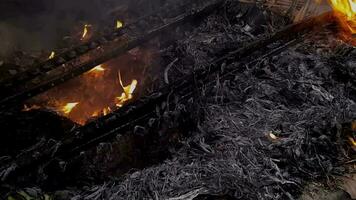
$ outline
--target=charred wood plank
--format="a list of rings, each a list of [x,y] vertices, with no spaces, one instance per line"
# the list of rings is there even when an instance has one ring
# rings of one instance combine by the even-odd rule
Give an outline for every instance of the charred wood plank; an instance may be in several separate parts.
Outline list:
[[[9,87],[4,88],[0,98],[0,109],[3,109],[27,99],[45,91],[59,84],[82,74],[97,66],[130,50],[169,30],[188,22],[195,18],[203,16],[217,9],[225,0],[213,0],[211,1],[198,1],[178,7],[179,9],[175,7],[171,10],[163,9],[162,13],[156,13],[144,19],[139,20],[125,29],[114,32],[113,35],[105,36],[91,42],[82,45],[42,64],[38,67],[25,73],[20,75],[18,79],[10,81]],[[146,24],[144,28],[139,28],[145,25],[141,24]],[[102,45],[98,48],[101,43]]]
[[[4,170],[12,166],[16,166],[13,170],[17,175],[23,173],[51,160],[58,159],[68,159],[79,152],[91,147],[101,142],[110,140],[120,134],[123,134],[136,124],[144,121],[155,115],[156,107],[173,95],[178,97],[180,103],[184,102],[193,97],[195,89],[204,84],[209,84],[213,80],[212,75],[217,74],[221,77],[226,78],[234,72],[244,69],[231,64],[238,60],[244,64],[253,64],[261,59],[278,53],[297,42],[299,37],[311,31],[314,26],[319,26],[324,22],[333,23],[335,19],[332,13],[325,13],[325,14],[302,21],[296,24],[291,25],[271,35],[269,35],[233,51],[230,51],[222,56],[217,58],[204,69],[198,71],[162,88],[158,91],[152,94],[137,100],[118,110],[86,125],[73,130],[68,136],[63,139],[58,147],[53,151],[49,150],[37,149],[18,156],[17,158],[4,167],[0,168],[0,170]],[[279,46],[267,47],[278,42]],[[223,64],[228,67],[222,71],[221,67]],[[36,151],[36,157],[32,156]]]

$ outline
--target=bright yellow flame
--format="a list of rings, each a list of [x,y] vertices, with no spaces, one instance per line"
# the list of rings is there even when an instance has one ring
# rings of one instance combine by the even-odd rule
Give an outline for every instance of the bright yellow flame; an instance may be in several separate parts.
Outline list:
[[[124,86],[122,82],[121,75],[119,72],[119,82],[124,92],[122,93],[120,97],[116,97],[116,106],[118,107],[122,107],[124,103],[133,98],[133,95],[132,95],[136,88],[138,83],[138,81],[134,79],[135,80],[132,80],[131,84],[127,86]]]
[[[48,58],[49,59],[53,59],[55,56],[55,52],[53,50]]]
[[[105,71],[105,67],[104,69],[102,65],[99,65],[95,67],[89,71],[90,73],[93,72],[101,72]]]
[[[62,107],[61,111],[65,114],[70,114],[73,109],[74,108],[80,103],[76,102],[74,103],[68,103],[64,106]]]
[[[356,0],[330,0],[330,2],[334,10],[341,14],[341,15],[337,17],[339,18],[343,26],[347,27],[351,32],[352,34],[356,34]]]
[[[123,22],[122,22],[119,20],[117,20],[116,24],[116,28],[119,29],[123,27]]]
[[[82,35],[82,39],[81,37],[82,40],[85,39],[88,34],[88,29],[90,26],[91,25],[85,24],[84,27]]]

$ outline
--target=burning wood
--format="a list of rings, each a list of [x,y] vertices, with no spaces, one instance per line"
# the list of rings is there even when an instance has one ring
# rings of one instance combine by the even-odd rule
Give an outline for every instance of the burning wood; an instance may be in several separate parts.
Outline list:
[[[78,188],[78,195],[86,195],[85,200],[98,195],[102,198],[125,199],[128,195],[134,199],[152,199],[152,192],[144,192],[150,185],[156,199],[189,198],[199,198],[207,193],[218,194],[225,190],[235,198],[256,199],[260,197],[286,199],[296,199],[307,182],[327,179],[328,174],[343,173],[347,169],[339,167],[348,159],[348,150],[356,145],[353,135],[356,124],[344,124],[356,116],[354,101],[356,97],[351,78],[342,76],[337,60],[351,71],[355,53],[349,45],[335,38],[335,18],[329,13],[290,25],[272,34],[267,33],[275,27],[270,19],[259,19],[265,22],[245,28],[251,13],[224,7],[223,12],[210,15],[198,27],[183,33],[190,36],[162,46],[154,52],[145,45],[122,57],[107,61],[116,55],[116,51],[79,67],[78,72],[69,68],[65,60],[63,67],[68,76],[82,75],[69,81],[65,78],[62,84],[36,97],[33,107],[37,105],[60,112],[62,119],[71,118],[68,130],[54,136],[31,135],[31,138],[44,138],[11,154],[13,158],[0,155],[0,179],[13,183],[37,181],[34,185],[52,183],[53,187],[66,186],[73,181],[83,182],[87,176],[92,180],[106,180],[110,177],[120,177],[125,173],[122,179],[84,191]],[[198,11],[188,9],[188,13],[169,18],[167,27],[173,22],[181,24],[186,17],[193,18]],[[158,51],[162,57],[162,66],[146,75],[150,60],[157,60]],[[32,105],[26,103],[24,115],[28,118],[43,111],[32,110]],[[24,87],[25,94],[47,88],[34,83],[33,87]],[[342,58],[332,49],[333,45],[341,48]],[[0,115],[0,125],[7,128],[5,118]],[[135,45],[145,40],[133,36]],[[262,27],[263,33],[251,31],[258,26]],[[325,50],[330,51],[333,57],[322,55]],[[192,187],[203,188],[192,192],[186,192]],[[52,76],[46,84],[52,84],[56,76]],[[63,182],[58,184],[58,176],[66,178]],[[24,122],[12,124],[32,124],[26,118]],[[106,48],[100,45],[100,51],[95,51],[92,56]],[[343,137],[344,126],[349,130]],[[149,56],[141,56],[146,50]],[[147,83],[148,77],[155,82]],[[317,40],[320,46],[314,44]]]
[[[339,33],[339,37],[346,42],[350,43],[352,45],[356,46],[356,2],[353,0],[329,0],[331,6],[335,13],[335,15],[341,28],[341,29]]]
[[[99,65],[89,71],[81,76],[65,84],[61,87],[55,88],[40,95],[29,101],[29,105],[34,106],[37,108],[45,108],[49,110],[53,110],[65,115],[66,116],[79,124],[83,125],[90,119],[96,117],[105,116],[112,112],[111,107],[115,108],[115,107],[119,108],[123,106],[133,98],[133,95],[138,83],[137,79],[133,79],[129,85],[124,85],[120,71],[116,77],[115,75],[115,71],[126,67],[126,65],[118,65],[119,61],[115,62],[112,61],[108,63]],[[120,59],[121,63],[132,63],[133,59],[129,55]],[[139,67],[140,62],[135,61],[137,67]],[[66,103],[72,101],[77,103]],[[118,95],[120,91],[122,91],[121,95]],[[65,102],[66,106],[62,106]],[[132,73],[130,76],[134,76]]]

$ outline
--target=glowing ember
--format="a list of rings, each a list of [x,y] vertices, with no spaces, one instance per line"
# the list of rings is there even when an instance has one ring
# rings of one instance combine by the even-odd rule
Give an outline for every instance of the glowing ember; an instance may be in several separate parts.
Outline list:
[[[122,22],[119,20],[117,20],[116,24],[116,28],[119,29],[123,27],[123,22]]]
[[[121,73],[119,71],[118,76],[119,82],[124,92],[122,93],[120,97],[116,97],[116,106],[118,107],[122,107],[124,103],[133,98],[133,96],[132,95],[135,90],[138,83],[138,81],[134,79],[131,83],[130,85],[126,86],[123,85],[121,77]]]
[[[68,103],[64,106],[63,107],[61,110],[64,114],[70,114],[72,112],[73,108],[74,108],[80,103],[76,102],[74,103]]]
[[[356,34],[356,1],[354,0],[330,0],[331,5],[336,12],[338,13],[337,16],[339,18],[341,25],[347,29],[353,34]]]
[[[107,115],[125,105],[135,97],[135,93],[137,89],[139,81],[135,77],[140,77],[143,71],[152,60],[154,54],[150,51],[141,50],[138,54],[141,56],[134,56],[130,54],[126,54],[95,67],[83,74],[51,89],[27,101],[25,110],[29,110],[31,105],[37,105],[41,108],[55,111],[77,123],[83,125],[95,118]],[[90,28],[88,33],[90,36]],[[136,66],[134,67],[127,67],[129,66]]]
[[[53,59],[55,56],[55,52],[53,50],[48,58],[49,59]]]
[[[97,111],[95,112],[90,116],[94,117],[98,117],[99,115],[99,113]]]
[[[88,28],[92,25],[85,24],[84,27],[81,40],[84,40],[87,36],[89,31]]]

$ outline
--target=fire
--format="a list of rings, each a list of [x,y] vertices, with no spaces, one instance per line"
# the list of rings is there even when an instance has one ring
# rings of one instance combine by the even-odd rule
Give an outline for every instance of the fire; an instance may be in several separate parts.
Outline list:
[[[339,18],[341,25],[347,29],[352,33],[350,34],[356,34],[356,0],[330,0],[331,5],[333,9],[337,12],[337,17]]]
[[[84,40],[87,36],[89,31],[88,28],[92,25],[85,24],[84,26],[82,35],[81,40]]]
[[[49,59],[53,59],[55,56],[55,52],[53,50],[48,58]]]
[[[153,59],[156,54],[149,50],[141,50],[139,56],[135,56],[131,54],[126,54],[96,66],[82,75],[72,79],[28,100],[24,110],[30,110],[32,105],[37,105],[41,109],[52,110],[63,116],[64,116],[81,125],[85,125],[86,123],[95,119],[109,114],[125,105],[140,95],[136,93],[140,82],[146,78],[141,73]],[[91,32],[90,28],[87,37],[88,38]],[[127,67],[132,65],[136,67]]]
[[[109,107],[105,108],[104,108],[102,112],[103,116],[105,116],[111,112],[111,108]]]
[[[119,20],[117,20],[116,24],[116,28],[119,29],[123,27],[123,22],[122,22]]]
[[[105,68],[101,65],[99,65],[95,67],[88,72],[90,73],[94,73],[101,72],[105,71]]]
[[[75,108],[79,103],[80,102],[77,102],[73,103],[68,103],[64,106],[62,107],[61,111],[65,114],[70,114],[72,112],[73,108]]]
[[[124,86],[122,81],[121,74],[119,71],[118,76],[119,81],[121,88],[122,86],[123,92],[120,97],[116,97],[116,106],[118,107],[122,107],[124,103],[133,98],[133,93],[135,90],[137,86],[138,82],[136,79],[133,79],[130,85],[126,86]]]

